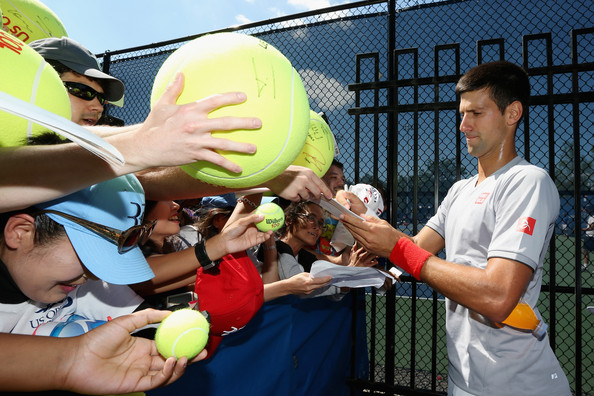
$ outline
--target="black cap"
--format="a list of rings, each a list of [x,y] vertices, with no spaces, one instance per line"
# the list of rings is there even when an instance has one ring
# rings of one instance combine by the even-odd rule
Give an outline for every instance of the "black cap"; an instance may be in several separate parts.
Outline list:
[[[102,80],[101,84],[105,91],[104,93],[107,100],[111,102],[119,101],[123,97],[125,87],[122,81],[103,72],[99,68],[99,64],[97,58],[86,48],[74,40],[67,37],[57,38],[52,37],[33,41],[28,45],[39,53],[46,60],[52,60],[60,63],[72,70],[82,75],[95,79]]]

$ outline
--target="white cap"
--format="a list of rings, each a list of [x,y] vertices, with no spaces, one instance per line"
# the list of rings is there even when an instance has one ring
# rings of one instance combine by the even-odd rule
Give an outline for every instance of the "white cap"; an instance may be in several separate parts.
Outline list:
[[[360,199],[361,199],[368,209],[377,216],[379,217],[382,213],[384,209],[384,204],[382,196],[376,188],[368,184],[364,184],[360,183],[355,185],[348,186],[347,190],[355,194]]]

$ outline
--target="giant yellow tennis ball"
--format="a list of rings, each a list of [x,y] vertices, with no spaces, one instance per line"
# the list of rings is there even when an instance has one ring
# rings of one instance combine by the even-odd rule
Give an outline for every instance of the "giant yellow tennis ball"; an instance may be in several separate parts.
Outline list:
[[[185,76],[184,90],[176,103],[181,104],[195,101],[214,94],[237,91],[246,93],[248,99],[243,103],[211,111],[210,118],[227,116],[242,117],[256,117],[262,120],[262,127],[258,130],[215,131],[211,134],[215,137],[257,144],[257,152],[253,154],[218,151],[221,155],[242,167],[241,173],[233,173],[207,161],[200,161],[182,166],[183,170],[192,176],[208,183],[232,187],[251,187],[262,183],[279,175],[295,160],[305,142],[309,125],[309,103],[301,78],[288,59],[272,45],[252,36],[236,33],[217,33],[203,36],[189,42],[172,53],[161,67],[155,79],[151,97],[152,105],[158,99],[177,72],[183,72]]]
[[[293,165],[297,165],[306,167],[312,170],[320,177],[324,176],[331,165],[334,156],[335,146],[335,142],[333,134],[329,126],[323,118],[317,113],[310,109],[310,121],[308,135],[302,150],[293,163]]]
[[[0,31],[0,82],[0,90],[13,96],[59,115],[67,119],[71,119],[71,109],[68,94],[57,72],[34,50],[24,43],[6,32]],[[27,138],[48,130],[47,128],[34,123],[24,118],[0,111],[0,147],[24,145]]]
[[[155,336],[155,343],[160,354],[166,358],[173,356],[178,359],[183,356],[191,359],[198,355],[204,348],[208,340],[209,330],[209,323],[201,312],[191,309],[181,309],[175,311],[164,319],[157,329]]]
[[[67,35],[66,29],[57,15],[45,5],[39,1],[35,0],[0,0],[0,7],[2,14],[3,29],[14,36],[27,43],[40,39],[51,37],[55,37],[59,38]]]
[[[272,202],[260,205],[255,211],[256,214],[262,214],[265,216],[263,220],[255,224],[258,229],[263,232],[266,232],[270,230],[276,231],[282,227],[284,223],[285,217],[284,212],[280,206]]]

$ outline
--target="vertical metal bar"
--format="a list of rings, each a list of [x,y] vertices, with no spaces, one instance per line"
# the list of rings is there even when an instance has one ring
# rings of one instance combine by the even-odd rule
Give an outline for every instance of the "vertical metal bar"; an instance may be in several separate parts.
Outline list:
[[[456,179],[461,180],[462,176],[461,172],[462,152],[461,148],[462,142],[462,135],[459,130],[456,134],[456,172]],[[461,67],[460,48],[460,44],[456,44],[455,49],[455,57],[457,81],[461,76]],[[456,124],[456,128],[459,129],[461,122],[460,112],[456,108],[455,114]],[[459,102],[459,95],[456,95],[457,104]]]
[[[373,288],[371,296],[371,303],[370,344],[369,359],[370,379],[374,381],[376,362],[376,325],[377,317],[376,313],[377,307],[377,294]],[[379,80],[379,53],[375,52],[376,53],[356,54],[356,62],[355,79],[357,83],[361,82],[362,67],[362,62],[367,59],[373,60],[374,79],[377,83]],[[355,106],[360,108],[361,104],[360,90],[355,90]],[[374,106],[379,107],[379,89],[375,87]],[[360,115],[356,114],[355,117],[355,130],[360,131]],[[354,359],[351,365],[353,379],[356,374],[355,370]],[[378,127],[376,125],[375,134],[377,140]],[[356,339],[354,339],[354,344],[356,344]]]
[[[436,380],[437,338],[437,311],[436,307],[437,303],[437,293],[433,290],[432,309],[431,344],[431,390],[435,391],[437,385]],[[436,107],[434,111],[434,199],[434,210],[436,210],[439,200],[439,162],[440,122],[439,111]],[[434,49],[434,103],[439,103],[439,96],[440,88],[439,84],[440,58],[440,46],[435,46]]]
[[[355,176],[355,180],[358,180],[359,168],[358,164],[359,162],[359,155],[358,144],[360,133],[360,115],[356,113],[354,124],[354,131],[355,147],[354,151],[355,157],[354,172]],[[356,83],[361,83],[361,63],[365,56],[357,53],[356,58]],[[360,108],[361,104],[361,91],[356,89],[355,94],[355,106]]]
[[[419,113],[418,107],[419,101],[419,85],[418,81],[419,73],[418,50],[417,48],[413,49],[414,59],[414,94],[414,108],[414,146],[413,150],[414,154],[414,178],[415,182],[414,197],[415,206],[418,207],[418,203],[419,149],[419,127],[418,123]],[[415,389],[416,365],[416,337],[417,331],[416,327],[417,319],[417,299],[416,295],[417,291],[417,282],[415,279],[412,284],[413,288],[412,310],[411,319],[411,376],[411,387]],[[415,235],[418,231],[418,218],[414,220],[413,229]]]
[[[576,321],[575,326],[576,335],[575,376],[576,394],[582,394],[582,318],[582,298],[581,253],[582,238],[581,233],[581,222],[578,220],[581,213],[581,185],[580,142],[579,91],[579,77],[577,69],[578,62],[577,39],[579,35],[573,28],[571,31],[571,60],[573,68],[572,73],[572,109],[573,121],[574,159],[574,179],[575,191],[574,195],[575,211],[575,255],[576,259],[575,272],[575,313]]]
[[[357,298],[356,293],[354,293],[353,306],[353,313],[352,317],[353,323],[351,334],[352,334],[351,366],[351,378],[356,378],[356,361],[357,339]],[[360,78],[361,72],[361,61],[362,57],[357,53],[355,64],[355,73],[356,75],[355,80],[358,84],[362,78]],[[360,127],[360,116],[356,113],[354,124],[355,136],[358,136],[358,132]],[[360,90],[355,90],[355,106],[360,108]],[[374,351],[375,343],[372,341],[371,346],[372,350],[370,356],[375,357]],[[350,387],[350,394],[354,395],[354,387]],[[373,382],[373,371],[370,370],[370,378]],[[373,364],[370,358],[370,366],[373,367]]]
[[[373,182],[376,187],[378,186],[379,160],[379,115],[376,111],[374,114],[374,157],[373,178]],[[380,77],[379,56],[376,52],[374,75],[374,82],[378,82]],[[374,92],[374,106],[376,109],[379,105],[379,89],[375,87]]]
[[[107,74],[109,74],[109,72],[111,64],[111,54],[109,50],[107,50],[103,55],[102,62],[103,60],[102,67],[102,71]],[[106,116],[109,114],[109,108],[112,106],[105,106],[103,115]]]
[[[529,35],[523,37],[523,50],[524,68],[530,75],[530,70],[528,62],[529,54],[528,44],[532,41],[540,40],[544,40],[546,48],[547,91],[548,100],[547,109],[548,139],[548,153],[549,159],[548,172],[553,181],[556,181],[555,166],[555,126],[553,90],[554,86],[553,78],[552,43],[552,37],[550,33]],[[556,304],[557,300],[556,279],[556,269],[557,253],[556,244],[557,236],[554,232],[549,245],[549,313],[550,317],[549,324],[549,335],[551,347],[555,350],[556,346]],[[528,129],[528,122],[530,121],[527,113],[524,120],[525,129]]]
[[[395,224],[395,218],[397,203],[396,180],[398,173],[398,137],[396,133],[394,112],[389,111],[387,117],[388,143],[388,174],[394,177],[388,179],[388,190],[391,192],[390,197],[390,221]],[[386,384],[394,385],[395,379],[394,371],[395,367],[395,314],[396,310],[395,303],[395,292],[393,287],[386,295],[386,369],[385,376],[386,380]],[[388,58],[388,75],[390,81],[394,81],[397,77],[395,73],[394,52],[396,44],[396,0],[389,0],[388,5]],[[393,109],[395,105],[395,88],[389,88],[387,97],[389,109]]]
[[[504,39],[499,38],[497,39],[481,40],[477,40],[477,65],[483,63],[483,47],[491,45],[497,45],[499,54],[499,60],[505,60],[505,52]]]

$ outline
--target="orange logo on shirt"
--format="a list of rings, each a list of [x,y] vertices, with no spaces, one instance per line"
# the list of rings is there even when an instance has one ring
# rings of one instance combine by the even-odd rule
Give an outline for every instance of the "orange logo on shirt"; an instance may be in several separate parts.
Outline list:
[[[534,228],[536,220],[534,218],[528,217],[523,217],[518,220],[517,229],[518,232],[523,232],[529,235],[532,235],[533,233]]]

